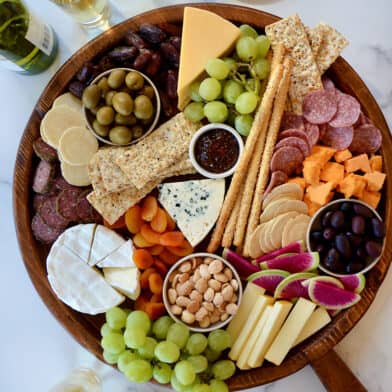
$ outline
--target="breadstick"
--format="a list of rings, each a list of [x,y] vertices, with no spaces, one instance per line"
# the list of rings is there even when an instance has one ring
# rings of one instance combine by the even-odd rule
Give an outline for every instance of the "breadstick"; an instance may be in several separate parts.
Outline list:
[[[240,210],[241,203],[243,196],[243,191],[241,191],[237,198],[236,202],[226,226],[222,240],[222,246],[225,247],[230,247],[232,244],[236,228],[236,226]]]
[[[285,46],[281,43],[279,43],[274,46],[273,51],[272,59],[271,64],[271,69],[275,69],[278,65],[283,63],[283,60],[285,56],[286,50]]]
[[[278,134],[282,117],[284,110],[290,82],[290,78],[293,65],[293,60],[287,55],[283,63],[284,69],[283,76],[280,82],[276,98],[274,104],[274,108],[268,130],[267,138],[256,186],[247,228],[245,240],[244,254],[245,256],[249,255],[248,247],[251,236],[258,224],[262,206],[263,195],[268,179],[270,162]]]
[[[232,179],[229,189],[227,193],[216,225],[208,246],[207,251],[212,253],[216,251],[220,244],[226,224],[229,218],[231,212],[234,207],[237,196],[244,177],[246,173],[255,145],[260,133],[260,123],[262,125],[271,109],[274,97],[283,74],[283,66],[280,65],[273,69],[264,95],[255,117],[251,130],[245,144],[244,150]]]

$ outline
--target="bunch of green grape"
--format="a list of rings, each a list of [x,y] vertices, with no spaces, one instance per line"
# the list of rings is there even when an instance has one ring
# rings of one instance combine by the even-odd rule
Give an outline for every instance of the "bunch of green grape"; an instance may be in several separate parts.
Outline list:
[[[229,359],[220,360],[223,351],[230,347],[230,337],[227,331],[220,329],[210,332],[208,337],[200,333],[192,333],[184,324],[176,323],[168,316],[163,316],[152,323],[146,313],[140,310],[129,311],[116,307],[106,312],[106,322],[101,329],[103,356],[106,362],[110,364],[117,364],[118,368],[130,381],[138,383],[147,382],[153,378],[158,382],[164,384],[170,383],[174,390],[181,392],[225,392],[229,389],[224,381],[232,376],[235,371],[235,364]]]
[[[198,122],[205,118],[210,122],[225,122],[235,127],[238,132],[244,136],[248,135],[253,122],[254,114],[263,93],[270,70],[270,64],[266,58],[270,45],[269,39],[264,35],[258,35],[255,29],[248,25],[240,25],[241,35],[237,42],[234,54],[230,57],[209,59],[205,67],[208,77],[201,81],[197,81],[191,84],[189,91],[192,102],[188,104],[184,110],[185,117],[194,122]]]

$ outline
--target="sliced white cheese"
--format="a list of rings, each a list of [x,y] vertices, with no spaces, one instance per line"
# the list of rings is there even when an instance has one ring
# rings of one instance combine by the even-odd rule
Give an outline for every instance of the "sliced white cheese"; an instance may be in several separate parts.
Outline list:
[[[133,254],[134,248],[131,240],[128,240],[122,245],[113,252],[107,256],[101,261],[96,266],[101,268],[108,267],[115,267],[119,268],[124,267],[131,267],[135,268],[136,266],[133,260]]]
[[[77,110],[82,110],[82,104],[81,100],[69,92],[67,92],[57,97],[53,103],[52,107],[55,107],[63,105],[67,106],[72,109]]]
[[[166,183],[159,186],[159,200],[162,205],[170,215],[176,222],[179,228],[193,247],[202,241],[212,228],[217,220],[223,202],[225,189],[225,179],[205,179],[171,183]]]
[[[140,271],[136,268],[103,268],[104,277],[109,284],[128,297],[133,300],[136,300],[140,294],[141,287],[140,286]]]

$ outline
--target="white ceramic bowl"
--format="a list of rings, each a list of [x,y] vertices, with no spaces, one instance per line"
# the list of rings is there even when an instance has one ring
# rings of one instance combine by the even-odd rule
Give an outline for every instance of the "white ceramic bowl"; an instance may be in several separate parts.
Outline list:
[[[193,136],[190,143],[189,148],[189,157],[192,164],[197,171],[202,175],[208,178],[214,179],[218,179],[227,177],[233,174],[236,168],[243,151],[244,145],[241,135],[233,128],[231,126],[221,123],[211,123],[200,128]],[[229,132],[236,138],[239,148],[239,152],[237,160],[235,164],[228,170],[224,172],[220,173],[214,173],[204,169],[198,162],[195,156],[195,147],[196,143],[200,136],[210,131],[216,129],[221,129],[225,130]]]
[[[174,271],[184,262],[195,257],[210,257],[222,261],[223,264],[231,270],[233,274],[233,278],[238,282],[237,300],[236,304],[239,306],[241,302],[242,296],[242,287],[240,278],[238,274],[231,264],[223,258],[214,254],[203,252],[194,253],[184,257],[177,261],[170,269],[166,275],[163,286],[163,300],[166,310],[172,319],[187,326],[190,330],[203,333],[212,331],[217,329],[222,328],[230,322],[234,316],[234,315],[229,316],[225,321],[220,321],[211,325],[207,328],[202,328],[197,326],[193,326],[185,323],[178,317],[171,312],[170,305],[168,298],[167,293],[169,286],[169,278]]]

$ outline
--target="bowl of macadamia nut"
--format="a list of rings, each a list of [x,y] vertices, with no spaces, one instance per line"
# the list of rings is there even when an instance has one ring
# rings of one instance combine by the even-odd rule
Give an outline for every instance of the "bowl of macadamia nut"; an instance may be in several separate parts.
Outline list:
[[[237,312],[242,296],[242,290],[241,281],[235,269],[222,257],[208,253],[194,253],[181,259],[173,265],[166,275],[163,288],[163,299],[167,312],[175,321],[185,323],[192,331],[207,332],[223,327],[228,324]]]

